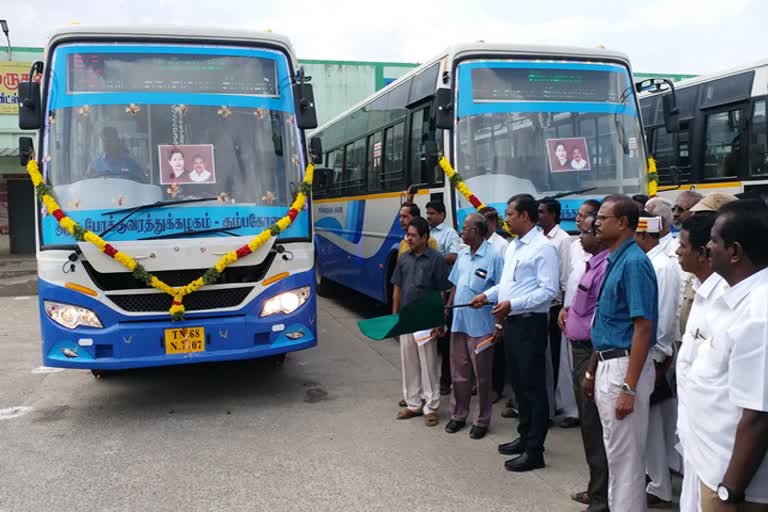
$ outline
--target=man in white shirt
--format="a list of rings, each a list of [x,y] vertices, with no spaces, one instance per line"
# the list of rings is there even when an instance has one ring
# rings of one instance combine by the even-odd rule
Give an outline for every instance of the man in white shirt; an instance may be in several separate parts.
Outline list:
[[[511,231],[517,236],[507,249],[500,283],[472,299],[473,307],[481,307],[490,302],[498,302],[492,311],[502,326],[510,379],[517,398],[520,417],[518,427],[519,439],[498,446],[500,454],[517,456],[505,462],[505,468],[510,471],[521,472],[544,467],[544,444],[548,430],[549,410],[545,379],[547,334],[547,315],[552,301],[559,292],[559,269],[556,249],[536,227],[538,216],[537,201],[529,194],[517,194],[508,201],[506,219]]]
[[[497,210],[492,207],[486,206],[479,211],[485,218],[488,224],[488,232],[486,236],[486,240],[496,252],[503,257],[509,244],[508,241],[497,233],[499,225],[498,220],[499,219]]]
[[[578,410],[574,401],[568,404],[558,404],[555,399],[555,390],[558,384],[561,361],[562,333],[557,322],[562,306],[564,293],[566,288],[570,266],[569,251],[573,238],[564,230],[560,227],[561,205],[557,200],[550,198],[544,198],[539,201],[539,225],[547,238],[555,247],[558,253],[560,274],[560,287],[559,292],[550,309],[549,320],[549,338],[547,366],[547,388],[550,406],[550,417],[560,413],[565,417],[561,420],[560,427],[571,428],[578,425]],[[569,406],[567,411],[563,409],[564,405]]]
[[[665,199],[660,197],[653,197],[646,202],[645,210],[652,215],[660,217],[662,221],[659,243],[663,248],[665,254],[669,257],[677,261],[676,251],[677,245],[677,239],[671,230],[673,223],[673,215],[671,203]]]
[[[656,381],[649,412],[646,471],[651,480],[646,489],[649,505],[672,501],[672,486],[668,460],[668,438],[674,438],[674,423],[669,430],[665,432],[663,402],[670,399],[672,395],[668,374],[674,352],[674,344],[679,327],[678,314],[680,301],[681,275],[676,261],[672,261],[664,251],[665,247],[660,244],[660,232],[662,228],[662,218],[650,216],[644,212],[641,216],[635,235],[635,241],[649,258],[656,274],[658,293],[658,305],[657,344],[651,348],[650,353],[656,368]]]
[[[691,382],[689,378],[690,370],[700,346],[696,337],[711,338],[716,319],[711,317],[710,312],[714,303],[728,287],[727,283],[717,274],[713,272],[710,259],[706,247],[710,239],[710,232],[715,220],[714,215],[694,215],[682,224],[678,237],[679,241],[677,252],[680,265],[683,271],[692,275],[693,301],[683,328],[683,341],[676,359],[676,377],[678,406],[677,429],[680,442],[678,449],[683,456],[683,481],[679,503],[681,512],[698,512],[700,508],[699,478],[685,450],[692,441],[689,432]]]
[[[686,376],[691,385],[686,387],[685,399],[689,432],[682,433],[685,457],[690,460],[701,482],[701,512],[750,511],[768,511],[768,379],[768,241],[768,207],[760,200],[740,200],[723,206],[713,227],[708,245],[713,269],[731,286],[707,311],[707,316],[714,320],[711,334],[687,330],[685,342],[694,343],[696,352]]]

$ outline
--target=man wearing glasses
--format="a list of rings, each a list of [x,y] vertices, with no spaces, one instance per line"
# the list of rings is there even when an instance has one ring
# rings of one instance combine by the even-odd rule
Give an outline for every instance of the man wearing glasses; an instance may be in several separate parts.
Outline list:
[[[692,213],[690,209],[704,197],[702,195],[694,190],[687,190],[680,193],[677,197],[674,206],[672,207],[673,217],[673,224],[678,231],[686,220],[690,217]]]
[[[606,197],[597,215],[597,237],[611,251],[591,333],[594,351],[582,387],[586,398],[594,398],[600,415],[609,473],[608,503],[610,510],[625,512],[644,512],[648,509],[645,486],[646,452],[650,399],[654,387],[655,369],[648,351],[655,344],[658,318],[658,293],[655,271],[649,259],[635,241],[634,236],[639,220],[639,208],[630,197],[618,194]]]

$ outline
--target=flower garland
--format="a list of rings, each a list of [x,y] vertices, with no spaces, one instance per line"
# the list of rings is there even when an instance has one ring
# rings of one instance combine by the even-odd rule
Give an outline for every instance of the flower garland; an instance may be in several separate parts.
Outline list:
[[[276,237],[290,226],[304,206],[311,189],[314,167],[311,163],[307,166],[305,176],[294,201],[286,215],[243,246],[222,256],[217,263],[201,276],[184,286],[176,288],[167,284],[149,272],[129,255],[119,251],[96,234],[81,227],[62,210],[44,180],[36,161],[32,158],[27,165],[27,171],[31,178],[38,198],[44,205],[47,211],[56,218],[60,226],[68,232],[78,241],[86,241],[94,245],[102,252],[132,271],[133,277],[143,283],[173,296],[172,305],[169,312],[173,321],[184,319],[185,308],[183,304],[183,298],[204,286],[216,283],[226,268],[233,263],[255,251],[266,243],[272,236]]]
[[[438,162],[441,168],[448,178],[453,187],[460,192],[471,205],[479,211],[487,206],[475,196],[465,183],[463,178],[450,164],[445,156],[442,156]],[[511,236],[515,237],[511,232],[509,227],[504,219],[499,215],[499,222],[504,231]]]
[[[655,197],[657,193],[658,189],[658,176],[656,164],[654,157],[649,157],[647,170],[648,176],[648,193],[649,197]]]

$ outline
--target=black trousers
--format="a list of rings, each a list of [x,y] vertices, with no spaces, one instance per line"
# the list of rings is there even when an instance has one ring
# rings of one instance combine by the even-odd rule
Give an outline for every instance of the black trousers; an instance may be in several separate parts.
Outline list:
[[[597,406],[593,400],[586,400],[581,393],[581,382],[584,377],[593,349],[589,342],[572,342],[571,347],[574,365],[573,378],[576,394],[576,398],[581,425],[581,433],[586,460],[589,470],[589,480],[587,491],[592,499],[592,504],[586,509],[590,512],[608,512],[608,466],[603,439],[603,431]]]
[[[441,358],[441,363],[440,384],[441,388],[446,388],[451,386],[452,382],[450,362],[450,334],[452,323],[452,312],[450,309],[446,324],[448,327],[446,335],[437,340],[437,351]]]
[[[492,372],[492,389],[499,395],[503,394],[506,381],[506,358],[504,348],[504,343],[498,343],[494,349]]]
[[[558,324],[558,316],[563,306],[560,305],[550,307],[549,325],[548,330],[549,342],[553,373],[553,391],[556,393],[558,383],[561,343],[561,331]]]
[[[549,410],[546,383],[546,350],[548,334],[547,313],[533,313],[507,317],[504,333],[504,347],[507,358],[508,377],[516,395],[519,414],[518,432],[524,444],[526,453],[531,457],[538,458],[543,455],[545,440],[548,432]]]

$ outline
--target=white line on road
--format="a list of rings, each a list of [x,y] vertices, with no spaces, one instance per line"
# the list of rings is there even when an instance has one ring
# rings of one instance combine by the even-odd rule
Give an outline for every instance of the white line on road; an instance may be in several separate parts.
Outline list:
[[[31,411],[32,407],[18,406],[4,409],[0,409],[0,420],[12,419],[17,418]]]
[[[32,370],[31,373],[36,374],[40,374],[53,373],[60,372],[64,370],[63,368],[56,368],[44,366],[42,366]]]
[[[17,296],[12,300],[19,301],[24,300],[28,300],[33,298],[33,296]]]

